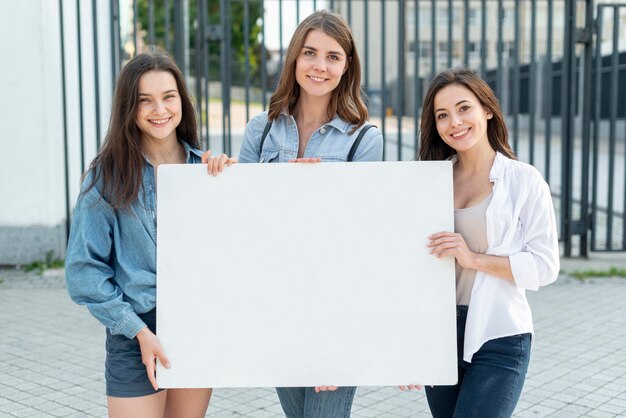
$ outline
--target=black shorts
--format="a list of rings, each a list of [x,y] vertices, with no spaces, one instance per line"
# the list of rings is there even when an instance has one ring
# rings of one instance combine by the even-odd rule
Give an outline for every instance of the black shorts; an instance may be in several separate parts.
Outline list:
[[[112,335],[107,327],[106,332],[106,355],[105,366],[106,392],[107,396],[128,398],[126,397],[140,397],[154,394],[158,392],[154,390],[148,378],[145,367],[142,362],[140,347],[137,338],[129,339],[122,335]],[[153,333],[156,333],[156,309],[139,316]]]

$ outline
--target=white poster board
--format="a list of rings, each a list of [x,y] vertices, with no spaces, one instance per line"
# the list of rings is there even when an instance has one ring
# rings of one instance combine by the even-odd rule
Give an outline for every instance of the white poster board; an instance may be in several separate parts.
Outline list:
[[[172,369],[157,368],[159,387],[255,387],[332,385],[347,386],[372,386],[406,384],[455,384],[457,377],[454,259],[436,259],[426,247],[428,234],[453,229],[452,167],[450,162],[387,162],[383,163],[235,164],[216,177],[207,175],[205,165],[182,165],[160,166],[158,176],[157,333],[170,360]]]

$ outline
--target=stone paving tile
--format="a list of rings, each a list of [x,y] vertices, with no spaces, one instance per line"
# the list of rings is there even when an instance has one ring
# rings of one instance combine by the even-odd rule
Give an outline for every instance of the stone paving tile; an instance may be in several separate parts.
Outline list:
[[[103,370],[104,352],[104,329],[84,308],[74,305],[67,296],[62,272],[47,272],[42,276],[15,270],[0,270],[0,321],[3,325],[0,343],[0,416],[65,417],[107,416]],[[565,279],[538,292],[529,292],[528,296],[534,313],[536,334],[527,381],[514,417],[609,417],[626,416],[626,306],[626,281],[609,279],[587,282]],[[352,416],[356,418],[430,417],[424,392],[402,392],[394,387],[362,387],[357,391]],[[230,389],[217,388],[214,392],[207,416],[223,418],[238,417],[283,417],[275,392],[272,388]]]

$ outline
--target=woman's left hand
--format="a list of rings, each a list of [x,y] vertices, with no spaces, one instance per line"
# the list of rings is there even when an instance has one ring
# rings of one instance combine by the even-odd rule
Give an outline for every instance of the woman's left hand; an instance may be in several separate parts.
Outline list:
[[[207,165],[207,172],[213,176],[217,176],[221,172],[222,172],[225,166],[229,166],[237,162],[236,158],[231,158],[224,154],[217,157],[211,157],[211,151],[209,150],[203,154],[201,158],[201,162]]]
[[[423,385],[411,384],[406,386],[402,385],[398,386],[401,391],[408,390],[418,390],[418,391],[423,389]]]
[[[336,386],[319,386],[315,387],[315,392],[317,393],[327,391],[336,391],[338,387]]]
[[[428,237],[430,240],[428,246],[431,250],[431,254],[435,255],[438,258],[449,255],[454,256],[460,265],[465,268],[475,268],[476,254],[469,249],[462,235],[458,233],[450,232],[439,232]]]

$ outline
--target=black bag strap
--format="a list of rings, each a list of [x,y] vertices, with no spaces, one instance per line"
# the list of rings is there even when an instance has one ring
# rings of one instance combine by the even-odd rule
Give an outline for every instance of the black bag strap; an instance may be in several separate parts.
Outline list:
[[[263,146],[266,136],[267,136],[272,125],[272,121],[268,121],[265,127],[261,138],[259,150],[259,158],[262,152]]]
[[[350,150],[347,157],[347,162],[352,162],[355,154],[360,143],[365,134],[370,128],[374,127],[374,125],[368,124],[361,129],[361,130]]]
[[[370,128],[375,126],[367,123],[361,130],[350,150],[347,157],[347,162],[352,162],[355,154],[361,141],[365,134]],[[261,138],[259,150],[259,156],[261,155],[263,147],[264,142],[272,126],[272,122],[268,121],[265,127]]]

